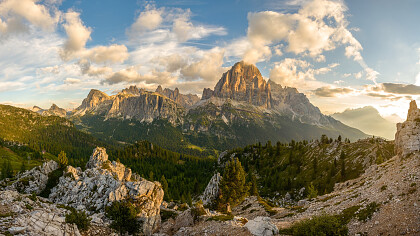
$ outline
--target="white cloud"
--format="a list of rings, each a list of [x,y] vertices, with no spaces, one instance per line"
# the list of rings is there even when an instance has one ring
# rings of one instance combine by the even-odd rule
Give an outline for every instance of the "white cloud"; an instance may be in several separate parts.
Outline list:
[[[270,79],[285,86],[303,88],[310,89],[314,89],[313,86],[318,87],[322,83],[317,81],[316,81],[315,75],[325,74],[329,72],[334,68],[339,65],[336,63],[328,65],[328,67],[323,67],[316,69],[313,68],[313,65],[306,61],[298,59],[291,58],[287,58],[279,62],[275,63],[274,68],[270,72]]]
[[[364,68],[367,80],[375,81],[378,73],[366,65],[361,54],[363,49],[360,43],[347,28],[348,24],[345,13],[348,10],[343,1],[321,0],[314,0],[312,1],[296,1],[292,5],[297,6],[301,6],[297,13],[292,14],[269,11],[257,12],[248,14],[248,25],[247,40],[249,40],[249,45],[242,55],[243,59],[251,63],[269,59],[273,49],[278,55],[278,43],[283,42],[287,44],[286,51],[297,55],[310,56],[314,58],[316,62],[321,62],[325,61],[325,56],[321,53],[332,50],[344,44],[346,56],[358,62]]]
[[[153,30],[160,26],[163,21],[163,16],[162,18],[163,10],[164,9],[157,9],[153,6],[149,5],[147,5],[145,9],[145,11],[141,12],[137,19],[136,20],[131,27],[131,33],[141,33],[147,31]]]
[[[179,42],[184,42],[193,39],[200,39],[208,36],[213,34],[216,35],[227,35],[226,31],[224,27],[219,27],[199,25],[194,25],[190,20],[190,11],[188,11],[183,14],[179,15],[178,17],[174,19],[173,23],[172,30]]]
[[[51,4],[49,9],[45,5],[37,4],[38,0],[5,0],[0,3],[0,32],[4,34],[16,32],[20,32],[26,28],[24,20],[35,26],[44,29],[42,30],[52,31],[55,27],[59,20],[60,16],[60,12]],[[53,16],[50,12],[54,12]]]
[[[93,48],[89,49],[85,48],[87,41],[91,39],[90,35],[91,35],[92,30],[84,25],[80,18],[80,13],[72,11],[68,11],[65,15],[65,21],[64,28],[68,37],[66,42],[63,48],[60,52],[61,57],[66,61],[81,58],[79,59],[87,58],[96,63],[113,62],[113,63],[120,62],[124,62],[129,56],[127,48],[125,45],[119,45],[115,44],[108,46],[97,46]]]
[[[181,73],[182,77],[188,81],[196,80],[201,79],[208,81],[216,81],[221,78],[222,73],[226,70],[222,68],[224,55],[224,49],[215,48],[205,53],[203,57],[199,60],[188,65],[181,69]]]

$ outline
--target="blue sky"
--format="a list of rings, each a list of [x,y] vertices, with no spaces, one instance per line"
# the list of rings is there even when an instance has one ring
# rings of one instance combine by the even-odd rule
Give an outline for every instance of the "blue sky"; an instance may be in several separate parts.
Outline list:
[[[364,0],[339,1],[331,0],[300,0],[278,1],[265,0],[205,1],[181,0],[177,1],[101,0],[2,0],[0,4],[0,103],[29,107],[36,104],[47,109],[53,102],[64,108],[77,107],[92,88],[99,89],[111,94],[132,84],[152,90],[160,85],[171,88],[179,87],[181,92],[200,94],[204,87],[214,87],[221,74],[236,62],[242,60],[257,64],[264,77],[286,86],[296,87],[324,112],[329,113],[371,105],[378,109],[383,116],[397,115],[405,117],[409,99],[417,99],[420,94],[420,33],[418,29],[420,1]]]

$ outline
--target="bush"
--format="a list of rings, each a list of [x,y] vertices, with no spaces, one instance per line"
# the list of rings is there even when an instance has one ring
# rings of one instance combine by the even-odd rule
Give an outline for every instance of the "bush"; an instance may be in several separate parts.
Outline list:
[[[175,218],[178,214],[174,211],[165,210],[161,209],[160,211],[161,221],[164,222],[169,219],[171,218]]]
[[[333,236],[339,236],[348,234],[348,229],[346,225],[341,223],[335,216],[325,215],[316,216],[311,219],[304,220],[294,224],[292,227],[293,235],[300,236],[309,236],[307,235],[316,236],[326,236],[324,235]]]
[[[82,211],[77,211],[76,209],[72,208],[70,208],[70,213],[68,214],[66,214],[65,219],[66,223],[75,224],[78,228],[79,230],[83,231],[87,230],[90,225],[90,223],[91,219],[87,216],[86,212]]]
[[[380,204],[379,204],[375,202],[372,202],[366,206],[367,207],[359,211],[359,213],[357,213],[357,217],[359,221],[365,221],[371,218],[376,211],[378,211]]]
[[[59,182],[59,179],[62,175],[63,177],[63,168],[59,168],[59,169],[52,171],[48,176],[48,180],[45,189],[38,195],[45,198],[48,198],[51,191]]]
[[[213,216],[207,219],[207,221],[228,221],[233,219],[235,217],[231,214],[226,214],[228,215],[221,215]]]
[[[140,222],[137,218],[137,214],[139,213],[134,204],[128,201],[114,201],[111,206],[105,208],[106,216],[113,221],[110,226],[122,234],[128,233],[133,234],[140,232],[141,228]]]

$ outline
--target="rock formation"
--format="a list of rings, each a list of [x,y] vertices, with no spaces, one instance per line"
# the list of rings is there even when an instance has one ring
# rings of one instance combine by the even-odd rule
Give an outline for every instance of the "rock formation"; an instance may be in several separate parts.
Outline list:
[[[33,169],[27,171],[17,175],[17,180],[11,185],[5,188],[11,190],[16,190],[21,193],[25,193],[29,194],[34,193],[38,194],[42,192],[45,188],[48,181],[48,175],[53,171],[58,169],[58,163],[52,160],[51,161],[45,162],[42,166],[33,168]]]
[[[15,235],[37,235],[48,236],[52,235],[63,236],[81,236],[77,226],[73,224],[69,224],[65,222],[65,215],[70,212],[65,209],[57,207],[55,204],[49,202],[27,197],[30,195],[22,195],[15,191],[0,191],[0,211],[2,215],[0,222],[0,234],[6,231],[10,234]]]
[[[242,61],[235,64],[231,69],[224,73],[219,81],[216,85],[214,89],[213,96],[223,98],[229,98],[235,100],[247,102],[257,106],[261,106],[269,108],[271,107],[271,91],[270,86],[263,78],[257,67],[254,65],[246,63]],[[209,97],[211,90],[208,89],[203,91],[203,98]]]
[[[131,172],[131,169],[127,168],[122,164],[114,161],[112,162],[108,160],[108,156],[105,149],[97,147],[88,161],[85,172],[78,168],[68,166],[64,173],[64,176],[60,178],[58,185],[53,188],[49,197],[52,201],[58,204],[65,204],[80,209],[103,212],[105,207],[111,205],[113,201],[119,201],[127,199],[133,200],[136,204],[141,205],[142,210],[138,216],[142,221],[142,227],[143,231],[146,235],[150,235],[156,230],[160,223],[160,206],[162,202],[164,193],[159,182],[151,182],[146,180]]]
[[[397,131],[395,135],[395,150],[397,155],[403,156],[415,152],[420,151],[420,109],[417,108],[416,101],[414,100],[410,102],[410,107],[408,112],[407,119],[405,122],[397,124]]]
[[[206,205],[210,204],[215,200],[219,193],[219,184],[221,180],[221,176],[220,173],[217,173],[213,175],[213,176],[210,180],[205,190],[200,198],[202,201],[204,205]]]
[[[303,93],[299,93],[296,88],[287,87],[283,87],[271,80],[265,81],[257,67],[242,61],[237,63],[223,75],[214,88],[214,91],[209,88],[204,88],[202,96],[202,100],[207,100],[213,97],[229,99],[265,108],[273,112],[291,117],[292,119],[296,119],[303,123],[305,123],[322,126],[331,126],[335,120],[322,114],[318,108],[311,104],[309,100]]]

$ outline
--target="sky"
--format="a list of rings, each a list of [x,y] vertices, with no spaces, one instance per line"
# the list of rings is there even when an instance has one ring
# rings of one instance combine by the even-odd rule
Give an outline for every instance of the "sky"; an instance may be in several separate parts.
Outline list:
[[[256,64],[266,80],[271,80],[284,86],[293,87],[306,94],[312,103],[328,114],[358,107],[373,106],[385,117],[405,117],[411,99],[420,99],[420,31],[417,26],[420,21],[420,1],[414,0],[286,0],[234,0],[230,1],[174,0],[148,1],[130,0],[0,0],[0,103],[24,107],[39,106],[46,109],[53,103],[65,108],[76,108],[92,89],[99,89],[111,95],[132,84],[154,91],[159,84],[172,89],[178,87],[181,93],[191,93],[201,95],[203,88],[213,88],[223,73],[240,60]]]

